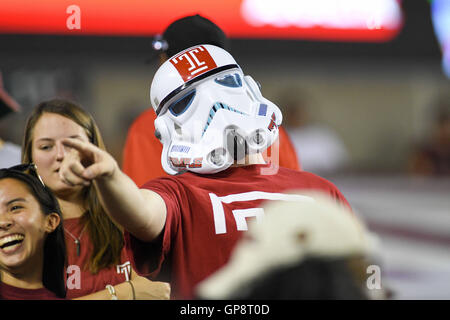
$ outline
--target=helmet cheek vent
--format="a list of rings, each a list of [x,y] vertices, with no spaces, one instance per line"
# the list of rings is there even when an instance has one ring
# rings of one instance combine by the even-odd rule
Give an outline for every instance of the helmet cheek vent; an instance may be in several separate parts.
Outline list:
[[[251,135],[250,142],[253,145],[255,145],[259,147],[262,146],[264,146],[266,142],[266,138],[264,132],[258,129]]]
[[[215,149],[209,153],[208,158],[209,162],[210,162],[216,166],[222,166],[225,162],[227,157],[227,153],[225,149],[223,148],[218,148],[216,149]]]

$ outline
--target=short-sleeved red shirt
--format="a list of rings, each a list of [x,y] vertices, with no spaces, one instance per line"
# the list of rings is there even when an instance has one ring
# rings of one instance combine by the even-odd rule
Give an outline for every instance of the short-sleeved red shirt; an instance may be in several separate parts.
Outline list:
[[[105,269],[100,270],[97,274],[92,274],[85,265],[89,258],[93,249],[87,230],[84,231],[80,240],[80,255],[78,256],[76,250],[76,245],[73,238],[66,232],[68,231],[78,238],[84,226],[80,222],[80,218],[64,219],[65,236],[68,260],[68,265],[66,271],[66,278],[67,298],[72,299],[91,294],[105,289],[107,284],[115,285],[129,280],[131,272],[131,264],[128,257],[125,246],[122,250],[120,263]]]
[[[27,289],[15,287],[4,283],[0,283],[0,300],[64,300],[63,298],[59,298],[56,294],[49,290],[45,288],[33,289]]]
[[[263,201],[291,199],[284,192],[301,189],[308,190],[320,190],[329,194],[338,201],[349,207],[348,202],[336,187],[329,181],[310,173],[292,170],[280,167],[276,174],[269,175],[260,173],[269,170],[269,165],[253,165],[241,167],[233,167],[213,175],[201,175],[188,172],[177,176],[165,177],[148,182],[142,187],[156,192],[164,199],[167,209],[167,216],[164,232],[160,240],[150,243],[143,243],[126,232],[127,245],[134,268],[140,273],[171,282],[173,299],[193,299],[195,286],[227,262],[234,247],[247,227],[247,219],[261,219],[264,213],[261,207]]]

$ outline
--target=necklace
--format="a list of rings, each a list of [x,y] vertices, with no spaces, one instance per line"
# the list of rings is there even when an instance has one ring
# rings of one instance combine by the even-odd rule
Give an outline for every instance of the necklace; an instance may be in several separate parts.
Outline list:
[[[80,233],[81,234],[77,237],[79,238],[75,237],[71,232],[69,232],[65,227],[64,230],[68,235],[74,239],[74,242],[76,246],[76,252],[78,257],[80,254],[80,248],[81,244],[80,241],[83,234],[87,226],[87,224],[86,224]]]

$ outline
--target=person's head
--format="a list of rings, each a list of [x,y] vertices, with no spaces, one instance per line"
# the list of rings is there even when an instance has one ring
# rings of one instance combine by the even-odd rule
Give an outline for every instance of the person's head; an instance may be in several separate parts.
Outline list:
[[[36,170],[30,165],[21,165],[6,169],[0,169],[0,269],[7,273],[19,278],[36,270],[37,266],[42,265],[42,281],[44,286],[60,297],[65,297],[64,267],[65,263],[65,246],[61,211],[57,201],[49,189],[45,187],[37,177],[33,176],[36,172],[24,173],[28,170]]]
[[[179,53],[161,65],[153,79],[150,91],[151,103],[157,115],[155,122],[155,134],[163,144],[162,165],[167,173],[174,174],[187,170],[199,173],[215,173],[226,169],[247,155],[261,153],[271,145],[278,137],[278,128],[282,120],[281,112],[276,105],[262,96],[259,86],[250,76],[244,74],[242,70],[230,53],[219,47],[205,44],[189,48]]]
[[[85,211],[83,218],[88,225],[88,229],[94,248],[90,266],[91,271],[96,272],[100,268],[111,265],[120,259],[120,251],[123,245],[122,233],[109,218],[101,206],[98,195],[93,184],[85,187],[67,185],[59,178],[59,168],[68,150],[62,143],[62,139],[70,137],[88,141],[102,149],[105,148],[99,129],[92,116],[77,103],[63,99],[52,99],[38,104],[33,110],[28,119],[25,129],[22,147],[22,163],[35,163],[38,171],[44,182],[55,194],[59,198],[71,201],[76,198],[82,201]]]
[[[158,54],[160,60],[160,64],[164,63],[168,58],[183,50],[196,45],[205,44],[211,44],[229,51],[229,40],[223,31],[214,23],[210,20],[197,14],[196,15],[186,16],[172,22],[165,30],[162,35],[156,36],[152,44],[154,49]]]
[[[69,186],[62,181],[59,176],[59,168],[67,150],[62,143],[62,140],[69,137],[76,138],[85,141],[89,141],[100,148],[104,149],[103,141],[98,128],[91,115],[82,109],[79,105],[74,102],[62,99],[53,99],[39,104],[34,108],[28,119],[25,129],[22,147],[22,163],[35,163],[44,182],[57,196],[61,196],[81,191],[81,187],[73,187]]]

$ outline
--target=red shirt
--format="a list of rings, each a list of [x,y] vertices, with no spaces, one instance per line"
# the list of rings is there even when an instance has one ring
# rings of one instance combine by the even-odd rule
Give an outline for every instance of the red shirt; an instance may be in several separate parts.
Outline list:
[[[68,261],[68,266],[66,270],[66,276],[67,298],[71,299],[87,295],[105,289],[107,284],[115,285],[129,280],[131,272],[131,264],[127,255],[125,245],[122,250],[120,263],[109,268],[103,269],[96,274],[92,274],[85,265],[88,260],[93,249],[93,246],[89,238],[89,234],[86,229],[81,236],[80,247],[80,255],[77,257],[76,246],[73,238],[66,232],[65,233]],[[76,237],[79,237],[83,227],[80,223],[80,218],[64,219],[64,228]]]
[[[49,290],[45,288],[33,289],[27,289],[15,287],[4,283],[0,282],[0,300],[64,300],[63,298],[59,298],[56,294]]]
[[[139,186],[150,180],[167,175],[163,169],[161,163],[162,144],[154,135],[155,130],[154,123],[156,115],[153,109],[148,109],[139,116],[133,123],[129,129],[123,152],[122,170]],[[295,149],[289,137],[283,127],[279,127],[279,166],[300,171],[300,166]]]
[[[252,165],[243,167],[234,167],[213,175],[201,175],[188,172],[180,175],[160,178],[147,183],[142,187],[157,192],[164,199],[167,209],[167,215],[164,232],[161,239],[152,243],[141,242],[126,232],[126,238],[133,264],[137,272],[171,282],[173,297],[179,299],[192,299],[196,285],[227,262],[234,247],[247,227],[246,219],[253,219],[262,214],[261,203],[265,200],[275,200],[286,197],[281,192],[297,189],[322,190],[348,207],[349,205],[345,198],[333,184],[313,174],[279,167],[278,173],[271,175],[260,174],[260,170],[267,170],[269,165]]]

